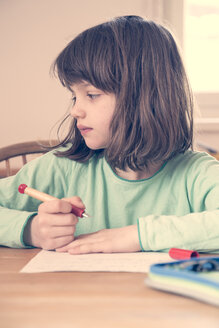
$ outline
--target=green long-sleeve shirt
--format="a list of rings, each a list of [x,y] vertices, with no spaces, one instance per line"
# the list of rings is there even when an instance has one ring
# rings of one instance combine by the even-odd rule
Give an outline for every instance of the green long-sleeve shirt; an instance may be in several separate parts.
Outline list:
[[[180,154],[168,161],[158,172],[148,179],[130,181],[121,178],[114,173],[104,158],[99,158],[94,157],[85,164],[75,162],[66,158],[59,158],[50,152],[30,162],[21,169],[16,176],[0,179],[0,244],[12,247],[25,247],[23,240],[23,231],[27,221],[37,210],[40,202],[26,195],[22,195],[17,191],[20,184],[24,183],[31,187],[47,193],[59,198],[75,196],[80,196],[86,206],[86,211],[92,216],[87,219],[79,219],[75,235],[92,232],[105,228],[116,228],[134,224],[138,224],[139,239],[142,250],[166,250],[171,247],[176,247],[200,250],[219,249],[219,162],[205,153],[188,151],[184,154]]]

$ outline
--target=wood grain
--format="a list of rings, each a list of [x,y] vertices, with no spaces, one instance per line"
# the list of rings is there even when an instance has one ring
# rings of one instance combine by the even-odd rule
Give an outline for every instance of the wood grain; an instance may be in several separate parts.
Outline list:
[[[219,328],[219,308],[178,296],[149,289],[144,284],[145,274],[137,273],[110,273],[94,272],[90,273],[66,272],[31,274],[22,274],[18,271],[40,250],[34,249],[11,249],[0,246],[0,328],[42,328],[46,327],[61,328],[84,327],[121,328],[170,327],[185,328],[189,327],[206,328]]]

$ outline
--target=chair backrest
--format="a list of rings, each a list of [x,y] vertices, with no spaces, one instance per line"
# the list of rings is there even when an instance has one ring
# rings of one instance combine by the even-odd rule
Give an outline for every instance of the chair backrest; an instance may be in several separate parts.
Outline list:
[[[217,159],[218,161],[219,159],[219,154],[218,149],[215,149],[207,144],[204,144],[200,142],[197,142],[196,147],[198,151],[204,151],[206,152]]]
[[[0,177],[5,177],[13,175],[25,164],[32,159],[45,153],[48,151],[46,147],[47,146],[55,145],[57,142],[54,140],[51,141],[45,140],[39,142],[35,141],[31,141],[27,142],[19,143],[0,148],[0,164],[4,162],[3,167],[0,168]],[[31,155],[33,156],[28,156]]]

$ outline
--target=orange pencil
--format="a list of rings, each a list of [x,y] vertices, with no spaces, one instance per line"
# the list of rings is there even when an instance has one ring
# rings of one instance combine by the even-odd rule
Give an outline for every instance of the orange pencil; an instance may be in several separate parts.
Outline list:
[[[26,194],[30,196],[43,202],[47,201],[56,200],[57,198],[29,187],[25,184],[21,184],[18,188],[18,191],[23,194]],[[78,208],[77,206],[71,204],[72,206],[72,213],[79,217],[89,217],[89,216],[85,211],[85,209]]]

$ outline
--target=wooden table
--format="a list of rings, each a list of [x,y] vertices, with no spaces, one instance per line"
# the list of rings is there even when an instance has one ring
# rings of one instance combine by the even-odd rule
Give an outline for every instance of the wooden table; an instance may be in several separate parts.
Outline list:
[[[40,250],[34,249],[12,249],[0,247],[0,328],[71,328],[75,327],[116,328],[139,328],[143,327],[154,328],[168,327],[181,328],[219,328],[219,308],[178,296],[149,289],[144,284],[145,274],[137,273],[119,273],[99,272],[87,273],[73,272],[22,274],[18,271]]]

